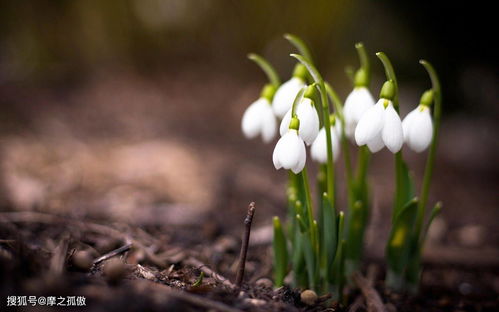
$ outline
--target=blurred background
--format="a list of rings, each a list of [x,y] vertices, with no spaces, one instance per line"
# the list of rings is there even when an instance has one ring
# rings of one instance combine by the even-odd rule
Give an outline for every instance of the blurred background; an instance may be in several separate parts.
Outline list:
[[[444,200],[443,214],[433,228],[433,239],[439,243],[479,248],[499,246],[498,219],[498,100],[497,51],[493,48],[494,10],[464,2],[339,0],[335,1],[137,0],[118,1],[76,0],[51,0],[23,1],[5,0],[0,2],[0,111],[1,173],[0,201],[3,210],[38,210],[141,224],[200,224],[210,219],[229,231],[240,228],[225,221],[229,215],[241,220],[248,203],[254,200],[259,208],[256,221],[261,225],[269,224],[271,214],[283,215],[285,172],[274,170],[271,160],[273,145],[244,139],[240,129],[240,120],[245,108],[257,98],[266,77],[245,57],[250,51],[262,54],[277,68],[283,81],[290,76],[295,61],[288,54],[295,51],[281,36],[287,32],[297,34],[309,44],[318,67],[344,99],[352,86],[344,72],[346,65],[359,66],[354,44],[362,40],[370,52],[374,79],[370,90],[376,96],[384,79],[383,69],[373,52],[384,51],[393,61],[401,87],[401,116],[417,106],[420,95],[431,86],[427,74],[417,60],[425,58],[434,64],[443,82],[444,117],[436,170],[430,201]],[[384,150],[374,156],[371,172],[374,185],[371,230],[380,238],[387,236],[393,186],[392,155]],[[406,150],[405,155],[417,179],[421,180],[425,156]]]

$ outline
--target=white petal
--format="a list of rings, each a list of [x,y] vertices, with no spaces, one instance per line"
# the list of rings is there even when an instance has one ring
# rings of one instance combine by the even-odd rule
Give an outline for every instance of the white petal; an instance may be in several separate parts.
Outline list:
[[[301,142],[299,152],[299,160],[297,164],[292,168],[290,169],[294,172],[293,173],[297,174],[302,171],[305,165],[306,161],[306,152],[305,145],[302,140]]]
[[[296,96],[300,89],[305,86],[304,81],[299,78],[294,77],[282,84],[276,92],[274,96],[272,107],[274,112],[277,117],[282,118],[285,114],[291,107]]]
[[[408,138],[407,142],[409,147],[414,151],[419,153],[425,150],[430,144],[432,140],[433,130],[432,118],[431,118],[429,109],[426,107],[422,107],[424,108],[419,109],[412,121],[409,129]]]
[[[291,109],[292,111],[291,107],[286,113],[281,121],[279,130],[280,134],[280,136],[282,136],[288,132],[289,126],[291,119]]]
[[[271,107],[269,103],[262,112],[262,121],[261,132],[262,138],[265,143],[269,142],[275,137],[277,129],[276,118],[273,113],[272,107]]]
[[[304,144],[302,140],[298,135],[296,130],[290,130],[279,140],[280,144],[277,156],[278,158],[278,162],[286,169],[290,169],[296,166],[300,160],[301,152],[301,148],[304,148]]]
[[[318,114],[311,100],[305,97],[297,108],[296,112],[297,116],[300,121],[299,136],[304,140],[307,145],[311,145],[317,136],[318,135],[320,123]]]
[[[311,153],[312,159],[320,163],[327,163],[327,137],[326,133],[325,128],[322,128],[316,138],[312,145],[311,149]],[[339,155],[340,151],[339,138],[332,126],[331,129],[331,139],[333,158],[335,162]]]
[[[273,152],[273,156],[272,157],[274,166],[276,169],[277,170],[281,168],[282,168],[282,166],[279,160],[279,157],[278,157],[282,143],[281,144],[281,140],[279,140],[276,145]]]
[[[361,146],[366,144],[376,136],[382,130],[383,126],[383,121],[385,112],[384,105],[384,99],[380,99],[376,104],[367,110],[360,120],[355,130],[355,138],[357,145]]]
[[[363,87],[356,88],[350,93],[345,101],[344,109],[343,110],[345,119],[345,123],[346,127],[345,132],[347,136],[352,139],[354,135],[356,126],[365,112],[375,104],[374,99],[368,89]]]
[[[267,99],[261,98],[251,104],[246,110],[243,115],[242,122],[242,131],[246,138],[255,138],[259,134],[261,130],[262,120],[262,115],[261,117],[262,112],[265,108],[265,105],[269,105]]]
[[[326,163],[327,161],[327,145],[325,128],[323,127],[319,132],[311,147],[311,156],[314,161],[321,163]]]
[[[391,152],[394,153],[398,152],[401,148],[403,144],[403,134],[402,123],[398,114],[393,107],[391,101],[385,110],[384,123],[382,133],[382,138],[384,143]]]
[[[335,123],[334,130],[336,133],[339,139],[342,135],[342,125],[340,120],[338,118]]]
[[[370,141],[367,144],[368,147],[371,152],[371,153],[375,153],[381,150],[385,146],[381,136],[381,132]]]
[[[417,113],[418,108],[417,108],[413,110],[403,119],[402,124],[404,139],[405,142],[407,142],[409,130],[413,121],[415,116]]]
[[[332,148],[333,157],[333,161],[336,161],[340,153],[340,150],[339,137],[332,128],[331,132]]]

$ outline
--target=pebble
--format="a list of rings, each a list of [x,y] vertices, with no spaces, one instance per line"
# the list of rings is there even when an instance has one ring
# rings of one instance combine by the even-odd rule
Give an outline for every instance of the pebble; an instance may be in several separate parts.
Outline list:
[[[126,266],[121,260],[114,258],[105,263],[103,268],[103,272],[108,282],[114,284],[118,283],[125,276],[126,270]]]
[[[74,267],[78,269],[84,271],[89,271],[93,264],[93,260],[91,255],[90,252],[86,251],[76,251],[72,257],[72,263]]]
[[[300,298],[303,303],[310,306],[315,304],[318,298],[317,294],[312,290],[305,290],[300,294]]]

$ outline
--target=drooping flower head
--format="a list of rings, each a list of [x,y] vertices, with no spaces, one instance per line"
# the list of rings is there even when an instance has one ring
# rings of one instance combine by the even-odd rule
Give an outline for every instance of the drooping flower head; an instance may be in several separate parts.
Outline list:
[[[326,132],[324,126],[319,132],[311,147],[311,156],[313,160],[318,162],[322,164],[327,163],[327,137]],[[335,118],[335,114],[330,116],[331,126],[331,142],[333,158],[333,161],[336,161],[340,153],[340,145],[339,143],[341,135],[341,130],[342,130],[340,121]]]
[[[296,108],[296,114],[300,122],[300,127],[299,136],[304,140],[307,145],[311,145],[313,143],[319,132],[320,122],[317,110],[316,109],[313,100],[307,97],[303,97],[300,101]],[[280,134],[281,136],[285,134],[289,128],[292,117],[292,108],[290,108],[282,120],[280,126]]]
[[[369,80],[366,76],[365,70],[359,69],[356,74],[354,84],[355,86],[353,91],[347,96],[343,110],[345,122],[345,134],[350,139],[354,138],[355,129],[359,121],[365,112],[375,104],[374,99],[367,86]]]
[[[250,105],[244,112],[241,125],[242,131],[246,138],[251,139],[261,135],[264,142],[268,143],[275,137],[277,125],[276,117],[274,116],[271,104],[272,99],[275,92],[275,87],[269,83],[262,89],[261,97]]]
[[[303,64],[297,64],[295,67],[292,78],[281,85],[276,92],[274,97],[272,106],[274,113],[278,118],[282,119],[286,113],[291,107],[296,96],[301,89],[305,86],[305,82],[307,71]]]
[[[404,140],[411,150],[419,153],[428,148],[432,140],[433,134],[433,124],[430,112],[430,107],[433,100],[433,92],[429,90],[422,95],[419,106],[408,114],[403,120],[402,124],[404,135]]]
[[[290,170],[296,174],[302,171],[305,165],[306,159],[306,155],[305,144],[298,134],[300,126],[299,118],[293,117],[290,123],[288,130],[278,141],[273,152],[273,162],[276,169],[284,168]]]
[[[361,118],[355,130],[355,138],[356,142],[359,146],[367,144],[370,151],[374,153],[379,151],[385,146],[393,153],[397,153],[401,148],[403,144],[403,134],[402,123],[398,114],[393,105],[392,99],[395,93],[395,87],[392,81],[386,81],[381,90],[380,98],[376,104],[367,110]]]

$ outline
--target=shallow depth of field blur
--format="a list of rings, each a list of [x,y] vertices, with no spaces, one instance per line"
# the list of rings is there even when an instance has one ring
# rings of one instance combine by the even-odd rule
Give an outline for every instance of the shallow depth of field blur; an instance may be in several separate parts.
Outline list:
[[[383,51],[391,58],[399,79],[402,117],[416,106],[422,92],[430,87],[430,82],[418,59],[425,58],[434,64],[443,83],[443,121],[430,204],[442,199],[445,208],[431,230],[429,248],[438,259],[438,246],[470,249],[473,255],[496,253],[499,245],[498,148],[498,76],[492,44],[480,38],[492,28],[491,11],[428,1],[326,1],[133,0],[15,1],[0,1],[0,204],[2,210],[32,210],[134,224],[159,225],[170,224],[203,225],[209,218],[226,232],[239,234],[247,205],[251,200],[257,204],[255,227],[270,225],[272,215],[285,215],[285,172],[274,170],[271,159],[274,143],[265,146],[260,140],[245,140],[240,129],[240,119],[245,108],[258,97],[266,76],[245,56],[250,52],[262,54],[276,67],[285,82],[291,73],[295,61],[288,55],[295,50],[281,37],[284,32],[295,33],[309,43],[319,69],[345,99],[351,88],[344,71],[346,65],[358,66],[354,43],[362,40],[371,54],[374,79],[371,90],[376,96],[384,79],[383,68],[373,53]],[[392,155],[386,149],[374,156],[370,174],[374,185],[371,221],[367,236],[368,254],[381,257],[388,232],[393,188]],[[404,149],[405,156],[420,183],[425,156]],[[344,184],[340,177],[339,188],[343,190]]]

